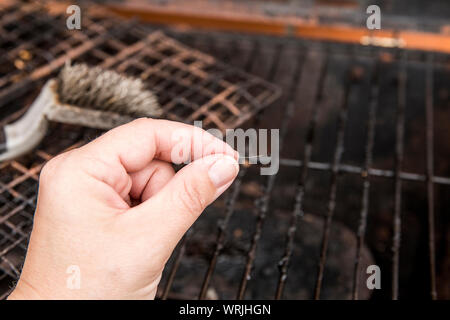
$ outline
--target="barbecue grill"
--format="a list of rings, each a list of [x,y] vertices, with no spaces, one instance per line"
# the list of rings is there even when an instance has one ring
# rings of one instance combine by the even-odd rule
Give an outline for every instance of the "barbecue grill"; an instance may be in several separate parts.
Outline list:
[[[450,194],[449,137],[450,101],[448,84],[450,80],[450,55],[441,52],[377,46],[276,36],[166,28],[134,22],[115,23],[115,18],[85,17],[85,35],[62,36],[59,46],[47,51],[12,29],[15,15],[23,14],[23,6],[2,7],[0,29],[18,37],[2,40],[2,55],[0,86],[0,104],[6,121],[16,118],[33,99],[45,79],[54,74],[67,58],[141,75],[156,65],[159,82],[154,84],[158,93],[166,95],[162,102],[167,117],[180,121],[206,120],[210,126],[222,129],[233,127],[279,128],[281,157],[279,173],[268,176],[259,176],[259,165],[242,165],[238,177],[227,193],[210,206],[181,241],[168,263],[157,296],[162,299],[348,299],[450,298],[449,263],[450,223],[448,216]],[[68,125],[53,124],[47,137],[34,152],[18,159],[0,164],[0,298],[6,298],[19,275],[32,225],[39,173],[44,163],[62,151],[82,145],[98,135],[100,131]],[[368,265],[378,265],[381,271],[381,290],[369,290],[366,285]],[[59,19],[36,4],[30,3],[31,20]],[[192,79],[195,73],[207,74],[202,83]],[[175,58],[163,51],[169,47],[179,51]],[[153,41],[159,41],[161,50],[147,47]],[[237,90],[235,83],[248,90]]]

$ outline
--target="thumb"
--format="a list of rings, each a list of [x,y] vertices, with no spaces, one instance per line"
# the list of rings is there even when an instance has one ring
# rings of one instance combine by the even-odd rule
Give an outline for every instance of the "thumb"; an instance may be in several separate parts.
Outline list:
[[[174,247],[189,228],[195,221],[206,207],[210,204],[226,190],[231,184],[237,175],[239,170],[239,166],[236,160],[231,156],[220,154],[216,154],[199,159],[194,161],[183,168],[156,194],[152,197],[138,206],[133,208],[138,213],[132,213],[140,219],[140,224],[148,226],[152,232],[161,232],[160,236],[171,243],[169,244]]]

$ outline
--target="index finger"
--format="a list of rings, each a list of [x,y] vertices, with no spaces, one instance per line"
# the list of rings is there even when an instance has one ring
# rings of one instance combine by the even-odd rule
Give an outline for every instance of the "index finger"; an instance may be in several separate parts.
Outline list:
[[[157,159],[169,162],[181,163],[189,160],[193,161],[206,156],[214,154],[226,154],[231,156],[238,160],[238,154],[226,143],[200,128],[182,123],[166,120],[162,120],[147,118],[141,118],[124,125],[120,126],[109,131],[92,142],[82,147],[83,151],[96,158],[106,163],[119,163],[124,167],[127,172],[135,172],[141,170],[153,159]]]

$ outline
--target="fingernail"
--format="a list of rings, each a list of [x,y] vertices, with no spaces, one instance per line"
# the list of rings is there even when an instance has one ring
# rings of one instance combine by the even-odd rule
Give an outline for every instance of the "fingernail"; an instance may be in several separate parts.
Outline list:
[[[210,178],[216,188],[219,188],[230,182],[231,180],[235,178],[239,170],[239,166],[235,159],[230,156],[225,156],[222,158],[217,160],[210,168],[208,172]]]

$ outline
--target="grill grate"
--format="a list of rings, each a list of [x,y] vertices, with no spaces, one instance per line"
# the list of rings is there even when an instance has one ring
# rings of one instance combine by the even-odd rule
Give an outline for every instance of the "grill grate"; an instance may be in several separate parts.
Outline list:
[[[441,141],[447,141],[445,126],[436,115],[448,120],[449,104],[447,84],[450,77],[448,56],[411,51],[379,49],[328,43],[307,42],[265,37],[194,33],[178,33],[167,31],[169,35],[188,45],[210,53],[221,60],[283,86],[284,94],[274,107],[257,116],[251,126],[265,128],[281,128],[282,154],[280,171],[274,176],[258,177],[258,166],[244,166],[228,193],[207,210],[180,243],[169,263],[158,296],[164,299],[193,298],[209,299],[218,298],[370,298],[370,293],[365,287],[365,266],[375,263],[382,269],[382,290],[373,293],[374,298],[445,297],[445,260],[448,252],[449,222],[447,217],[450,182],[449,151]],[[71,126],[53,125],[53,130],[35,153],[17,160],[0,164],[0,293],[6,298],[12,280],[17,279],[25,250],[35,204],[38,174],[44,162],[65,149],[78,146],[93,137],[92,131]],[[139,40],[119,50],[124,56],[102,60],[105,66],[125,70],[130,66],[138,66],[148,53],[132,47],[142,45]],[[164,36],[159,33],[152,33],[142,44]],[[218,228],[217,235],[210,232],[216,224]],[[23,104],[19,99],[14,106]]]
[[[6,298],[9,293],[12,284],[11,280],[17,280],[26,250],[28,242],[28,238],[31,231],[33,216],[37,199],[38,177],[41,170],[46,161],[50,160],[55,154],[49,151],[56,148],[60,151],[69,149],[67,141],[71,142],[70,148],[76,147],[81,145],[81,143],[73,143],[73,139],[80,136],[77,132],[62,132],[61,139],[52,137],[51,133],[41,147],[44,148],[17,161],[6,162],[0,163],[0,235],[0,299]]]
[[[73,32],[66,29],[64,17],[49,14],[38,5],[22,6],[18,4],[6,10],[0,21],[0,31],[6,36],[0,45],[2,49],[0,64],[4,69],[0,75],[0,106],[8,103],[38,80],[54,74],[68,59],[113,69],[128,75],[140,77],[157,94],[166,118],[186,122],[202,120],[205,127],[223,130],[236,127],[250,118],[261,109],[269,105],[280,96],[279,88],[261,79],[226,65],[207,55],[187,47],[157,31],[148,31],[132,23],[118,25],[111,19],[90,19],[88,15],[84,15],[82,30]]]
[[[385,263],[391,266],[391,279],[387,281],[391,289],[391,294],[384,294],[394,299],[399,298],[401,237],[406,228],[402,224],[402,210],[402,195],[406,188],[401,184],[422,182],[427,185],[426,201],[428,208],[428,252],[429,260],[428,271],[428,290],[432,299],[437,298],[436,279],[436,245],[434,188],[439,187],[441,196],[446,197],[450,181],[448,177],[434,175],[433,165],[433,150],[428,146],[433,146],[433,110],[434,92],[443,92],[433,87],[433,70],[440,70],[440,76],[448,77],[447,57],[434,54],[423,55],[412,52],[410,58],[407,51],[376,51],[372,49],[366,53],[364,48],[358,48],[360,57],[367,59],[364,72],[372,75],[364,79],[360,68],[351,64],[340,80],[343,84],[343,96],[337,118],[336,141],[331,163],[312,161],[320,110],[326,99],[325,79],[330,76],[328,68],[330,56],[342,55],[353,62],[355,48],[336,45],[331,50],[325,43],[318,51],[324,52],[316,89],[308,124],[304,126],[306,139],[302,153],[303,161],[287,158],[281,159],[282,171],[289,167],[300,168],[297,191],[293,193],[294,202],[290,220],[286,228],[286,240],[279,264],[279,279],[276,285],[275,298],[282,298],[288,275],[289,265],[293,254],[297,229],[301,227],[305,215],[303,207],[309,176],[314,172],[329,172],[328,204],[324,216],[325,220],[317,268],[317,275],[311,297],[318,299],[322,297],[321,291],[329,252],[330,235],[338,199],[338,184],[342,174],[355,174],[362,180],[354,262],[351,280],[352,284],[347,297],[360,298],[363,249],[365,245],[370,205],[370,194],[375,180],[375,186],[379,185],[377,178],[393,180],[394,192],[391,241],[392,245],[392,253]],[[407,83],[416,82],[418,78],[407,78],[408,69],[419,69],[427,74],[423,103],[427,110],[426,132],[427,158],[427,169],[425,174],[407,172],[403,171],[403,160],[405,152],[405,141],[409,143],[411,137],[405,135],[405,117],[407,101]],[[383,77],[381,68],[384,64],[396,70],[392,87],[397,91],[396,114],[394,126],[393,145],[395,145],[393,169],[373,169],[376,132],[381,130],[376,126],[379,121],[381,82],[389,80]],[[254,205],[254,225],[248,245],[244,251],[245,262],[240,283],[237,287],[237,299],[245,298],[248,284],[254,274],[259,245],[264,242],[263,229],[267,216],[277,210],[273,194],[276,176],[270,176],[260,187],[261,192]],[[367,82],[367,119],[358,121],[366,124],[366,136],[364,154],[361,166],[342,163],[346,139],[351,95],[361,82]],[[223,218],[218,225],[219,230],[205,274],[200,287],[200,299],[207,298],[214,271],[226,246],[226,239],[230,221],[240,205],[238,199],[243,194],[242,188],[245,184],[248,168],[243,167],[240,174],[226,198]],[[296,48],[300,53],[291,60],[299,65],[288,84],[286,94],[278,105],[278,110],[285,109],[281,123],[282,137],[287,134],[289,123],[293,116],[296,101],[295,92],[302,69],[300,61],[305,57],[304,48]],[[191,233],[181,244],[164,290],[163,299],[167,297],[187,247],[194,233]],[[270,70],[265,76],[269,81],[276,81],[275,72],[282,51],[290,50],[273,44],[275,54]],[[250,54],[249,61],[255,61],[254,51],[260,55],[269,54],[260,52],[259,45],[256,41],[253,45],[256,50],[247,49]],[[448,111],[448,100],[444,97],[440,102],[440,107]],[[439,245],[441,252],[449,250],[443,241]],[[439,57],[439,63],[433,64],[432,60],[434,56]],[[445,161],[445,155],[440,154],[439,159]],[[204,45],[206,50],[212,44]],[[445,234],[438,237],[445,240]],[[251,65],[247,64],[247,69],[252,69]],[[253,293],[252,297],[262,297]],[[274,208],[268,209],[271,202]],[[284,194],[280,191],[277,195]]]
[[[196,120],[203,120],[203,127],[211,127],[218,128],[223,131],[228,128],[233,128],[243,123],[264,107],[271,104],[280,94],[277,87],[263,80],[220,63],[214,58],[187,47],[157,31],[148,35],[145,39],[124,50],[113,59],[105,60],[100,66],[107,68],[113,68],[119,72],[142,78],[157,95],[166,117],[172,120],[187,122],[191,123]]]
[[[0,106],[10,102],[32,82],[49,75],[62,65],[65,61],[91,49],[103,41],[108,34],[106,30],[115,29],[111,20],[99,24],[87,17],[83,21],[83,32],[70,33],[65,24],[65,18],[61,15],[49,15],[41,5],[17,3],[13,1],[0,5],[0,31],[2,35],[0,39]]]

